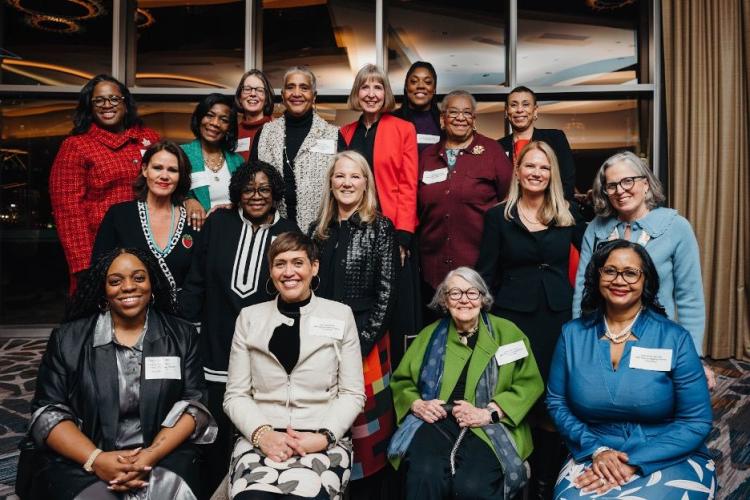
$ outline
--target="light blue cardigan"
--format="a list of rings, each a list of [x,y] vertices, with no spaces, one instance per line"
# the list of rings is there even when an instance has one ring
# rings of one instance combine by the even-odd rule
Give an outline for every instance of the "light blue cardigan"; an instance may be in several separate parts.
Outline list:
[[[650,237],[645,246],[655,265],[660,279],[659,301],[664,306],[669,317],[689,331],[695,344],[698,354],[702,357],[705,322],[705,306],[698,245],[690,223],[673,209],[667,208],[657,208],[652,210],[644,217],[632,223],[630,241],[637,242],[644,230]],[[580,317],[585,270],[591,258],[593,251],[600,242],[608,240],[616,225],[621,238],[626,224],[615,217],[596,217],[588,226],[583,239],[576,279],[576,283],[573,302],[573,318]]]

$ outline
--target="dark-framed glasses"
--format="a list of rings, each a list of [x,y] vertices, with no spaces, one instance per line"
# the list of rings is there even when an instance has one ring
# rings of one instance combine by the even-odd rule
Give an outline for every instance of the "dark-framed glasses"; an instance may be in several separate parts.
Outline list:
[[[609,195],[615,194],[617,191],[617,186],[621,187],[625,191],[630,191],[635,184],[635,180],[646,179],[645,174],[640,176],[636,176],[624,177],[620,181],[607,183],[604,186],[604,191]]]
[[[265,88],[263,87],[255,87],[251,86],[247,85],[249,86],[242,86],[241,90],[242,90],[243,93],[248,94],[252,93],[253,91],[258,95],[265,95]]]
[[[101,96],[93,97],[91,101],[97,107],[103,107],[108,104],[111,106],[116,107],[126,99],[122,96],[111,95],[107,97]]]
[[[458,288],[452,288],[446,291],[445,294],[447,297],[454,301],[460,301],[465,294],[468,300],[478,300],[483,294],[476,288],[473,287],[466,290],[462,290]]]
[[[253,196],[257,194],[265,198],[272,196],[272,190],[270,186],[266,185],[262,185],[258,187],[246,187],[242,190],[242,194],[246,195]]]
[[[618,276],[622,276],[624,281],[629,284],[634,284],[638,282],[643,274],[642,270],[635,268],[626,268],[621,271],[613,266],[605,266],[598,269],[602,280],[606,282],[611,282],[616,280]]]
[[[470,120],[474,118],[474,112],[470,110],[460,110],[452,108],[448,108],[445,112],[446,116],[451,119],[455,119],[459,117],[459,116],[463,116],[465,119]]]

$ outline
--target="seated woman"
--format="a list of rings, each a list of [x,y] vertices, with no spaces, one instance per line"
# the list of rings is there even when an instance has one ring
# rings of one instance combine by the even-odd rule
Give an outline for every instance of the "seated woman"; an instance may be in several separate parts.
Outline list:
[[[573,456],[560,472],[554,498],[579,498],[597,494],[599,499],[624,498],[626,490],[636,497],[647,499],[713,498],[716,488],[714,464],[704,444],[712,425],[712,411],[704,371],[689,332],[669,319],[658,301],[659,278],[649,253],[639,244],[620,239],[605,245],[594,254],[586,270],[582,305],[585,316],[565,324],[552,361],[547,398],[548,410]]]
[[[178,145],[170,141],[160,141],[148,148],[143,156],[140,175],[136,178],[133,187],[137,200],[115,204],[107,212],[97,233],[93,251],[92,263],[96,262],[105,254],[118,247],[133,247],[152,252],[174,291],[180,288],[190,266],[195,233],[188,223],[187,212],[181,205],[190,188],[190,166],[187,158]]]
[[[161,275],[157,264],[148,253],[137,249],[115,249],[97,262],[80,282],[65,322],[52,333],[39,370],[29,430],[37,449],[29,471],[32,475],[30,498],[49,499],[118,499],[122,498],[155,499],[169,498],[192,499],[199,495],[200,473],[195,444],[210,443],[217,432],[212,416],[204,406],[205,390],[196,332],[192,325],[173,316],[174,304],[168,284]]]
[[[364,406],[365,399],[359,338],[352,310],[344,304],[317,297],[312,293],[311,282],[318,272],[319,264],[316,245],[310,238],[299,233],[288,232],[281,235],[272,243],[268,255],[272,283],[279,292],[278,299],[244,308],[238,317],[230,355],[224,409],[241,436],[235,444],[230,471],[230,497],[236,500],[303,497],[321,499],[342,497],[351,473],[352,441],[345,435]]]
[[[388,453],[396,468],[400,464],[406,499],[470,498],[474,499],[511,498],[523,488],[528,478],[523,460],[532,452],[531,431],[524,418],[543,391],[543,383],[526,336],[511,322],[486,313],[493,301],[485,283],[476,271],[466,267],[459,267],[449,273],[437,289],[430,306],[451,315],[426,327],[412,343],[394,374],[391,384],[399,428],[391,441]]]

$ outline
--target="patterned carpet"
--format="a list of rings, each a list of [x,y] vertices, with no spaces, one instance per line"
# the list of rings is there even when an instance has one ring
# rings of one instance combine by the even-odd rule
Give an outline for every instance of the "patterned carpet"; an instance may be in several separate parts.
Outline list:
[[[750,363],[733,360],[710,361],[717,374],[717,388],[713,391],[714,427],[710,435],[708,445],[716,459],[720,487],[718,498],[725,500],[750,500],[750,396]],[[43,339],[1,339],[0,344],[0,499],[4,499],[13,493],[16,469],[17,451],[16,447],[24,432],[29,413],[29,404],[33,394],[36,370],[47,341]]]

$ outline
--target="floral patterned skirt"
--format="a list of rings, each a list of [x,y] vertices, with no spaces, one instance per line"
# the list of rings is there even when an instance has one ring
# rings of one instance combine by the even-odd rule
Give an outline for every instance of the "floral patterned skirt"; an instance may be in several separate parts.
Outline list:
[[[341,439],[332,449],[317,453],[310,453],[303,457],[295,456],[283,462],[276,462],[268,458],[245,438],[241,437],[236,442],[231,458],[229,496],[231,498],[244,491],[261,491],[287,495],[294,495],[307,498],[327,498],[338,500],[342,498],[351,474],[352,454],[352,445],[349,439]]]

